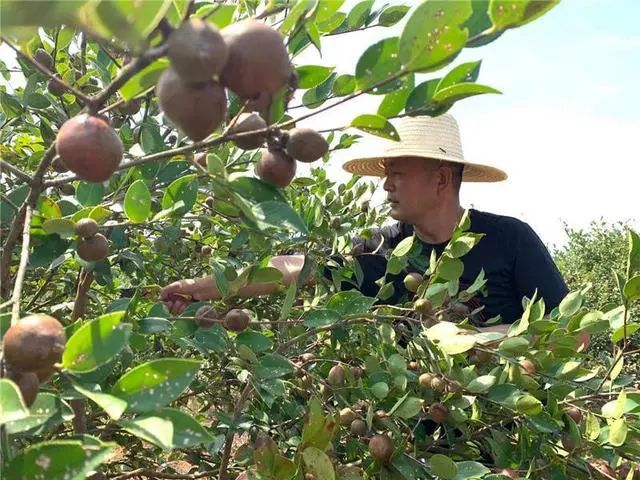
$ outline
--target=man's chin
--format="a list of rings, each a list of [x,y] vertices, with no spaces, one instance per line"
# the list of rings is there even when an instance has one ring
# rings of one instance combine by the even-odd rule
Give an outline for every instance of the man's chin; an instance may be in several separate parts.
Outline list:
[[[390,209],[389,216],[395,220],[399,221],[403,221],[404,220],[404,216],[402,214],[401,210],[396,206],[392,205]]]

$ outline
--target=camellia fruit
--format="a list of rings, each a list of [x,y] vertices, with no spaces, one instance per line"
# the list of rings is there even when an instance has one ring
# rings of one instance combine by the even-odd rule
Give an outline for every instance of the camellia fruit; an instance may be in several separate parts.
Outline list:
[[[96,262],[105,258],[108,254],[109,250],[109,246],[107,238],[103,235],[99,233],[87,238],[82,238],[78,240],[76,250],[79,257],[88,262]]]
[[[224,322],[224,327],[229,330],[233,331],[238,332],[245,330],[249,325],[250,319],[249,315],[244,311],[240,309],[232,309],[225,315]]]
[[[237,134],[254,131],[262,130],[266,129],[267,125],[266,121],[256,113],[245,113],[240,115],[236,124],[231,129],[229,133],[232,134]],[[262,146],[266,139],[266,132],[263,132],[239,137],[232,140],[235,145],[240,148],[246,150],[250,150],[258,148]]]
[[[290,184],[295,176],[296,170],[296,162],[284,152],[279,150],[270,150],[264,149],[262,153],[261,157],[256,164],[256,174],[261,180],[274,186],[282,188]]]
[[[217,323],[218,315],[216,310],[213,306],[209,305],[204,305],[198,309],[195,315],[196,319],[196,323],[199,327],[204,329],[208,329],[212,327]]]
[[[389,463],[394,451],[394,447],[392,441],[387,435],[378,434],[371,437],[368,444],[369,450],[374,459],[380,463],[385,464]]]
[[[94,219],[88,218],[82,218],[75,224],[74,228],[75,232],[79,237],[84,238],[92,237],[98,233],[98,223]]]
[[[343,367],[340,365],[334,365],[330,370],[327,377],[327,383],[334,387],[339,387],[344,385],[345,381],[345,373]]]
[[[424,280],[424,277],[420,274],[416,272],[411,272],[405,276],[403,282],[405,287],[408,291],[413,293],[417,292],[419,287]],[[423,298],[419,300],[424,300]]]
[[[109,179],[121,162],[124,150],[120,138],[104,119],[86,114],[79,114],[65,122],[59,130],[56,140],[56,151],[66,167],[81,178],[91,182],[103,182]]]
[[[306,163],[311,163],[321,158],[329,150],[329,145],[321,134],[310,128],[300,128],[296,127],[289,131],[286,146],[287,154],[297,160]]]

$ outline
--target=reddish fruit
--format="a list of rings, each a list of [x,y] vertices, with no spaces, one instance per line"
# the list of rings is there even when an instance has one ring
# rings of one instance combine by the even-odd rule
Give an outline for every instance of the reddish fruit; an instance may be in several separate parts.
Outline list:
[[[34,54],[33,59],[39,64],[45,68],[50,71],[54,68],[54,61],[51,55],[47,51],[42,48],[38,48]]]
[[[416,371],[417,370],[419,366],[417,362],[415,361],[410,361],[407,368],[412,371]]]
[[[140,101],[136,99],[132,99],[121,104],[118,109],[122,114],[127,115],[134,115],[140,111]]]
[[[50,367],[41,369],[36,371],[35,373],[38,377],[39,383],[44,383],[50,379],[56,371],[56,368],[53,366]]]
[[[181,26],[170,35],[167,43],[168,47],[167,55],[173,68],[186,83],[197,83],[211,80],[213,76],[220,73],[228,58],[228,48],[217,28],[209,23],[197,18],[191,18],[181,24]]]
[[[92,182],[102,182],[108,180],[121,162],[124,150],[121,140],[114,130],[100,117],[84,114],[80,114],[66,121],[59,130],[56,140],[56,150],[66,167],[83,179]]]
[[[447,419],[449,415],[448,408],[441,403],[437,402],[431,404],[429,408],[429,414],[432,420],[437,423],[444,423]]]
[[[195,315],[196,319],[196,323],[199,327],[204,329],[208,329],[212,327],[217,323],[218,315],[216,309],[212,306],[208,305],[204,305],[198,309]]]
[[[88,218],[82,218],[75,224],[74,228],[75,232],[79,237],[84,238],[92,237],[98,233],[99,228],[98,224],[94,219]]]
[[[394,447],[392,442],[390,438],[385,435],[377,434],[372,437],[369,441],[368,447],[370,452],[374,459],[380,463],[385,464],[389,463],[394,451]]]
[[[431,389],[437,392],[443,393],[446,388],[446,382],[440,377],[435,376],[432,380],[430,384]]]
[[[358,366],[350,366],[349,368],[351,375],[355,378],[360,378],[363,376],[364,372],[362,368]]]
[[[509,468],[505,468],[498,472],[499,475],[502,475],[510,479],[515,480],[519,478],[519,477],[518,473],[514,470]]]
[[[265,182],[277,187],[283,188],[290,184],[295,176],[296,170],[296,162],[283,151],[275,150],[268,150],[264,149],[262,153],[261,157],[256,164],[256,173],[259,178]]]
[[[256,113],[243,113],[239,118],[236,124],[230,131],[231,134],[236,134],[266,129],[267,125],[266,121]],[[258,148],[262,146],[266,138],[266,132],[264,133],[259,133],[243,136],[232,140],[235,145],[240,148],[246,150],[250,150]]]
[[[529,375],[534,375],[536,371],[536,369],[535,365],[531,360],[527,359],[523,359],[519,363],[523,370]]]
[[[224,320],[224,324],[225,328],[232,331],[239,332],[245,330],[248,326],[250,321],[250,317],[245,311],[238,309],[231,309],[225,316]]]
[[[355,436],[362,436],[366,434],[367,430],[367,426],[366,422],[360,419],[354,419],[350,426],[350,433]]]
[[[581,411],[577,408],[572,406],[565,409],[564,412],[570,417],[571,417],[576,424],[580,424],[581,423],[583,419],[583,415]]]
[[[256,99],[261,93],[270,94],[275,94],[290,81],[293,71],[285,44],[279,32],[262,22],[252,19],[235,23],[223,29],[221,33],[229,50],[228,58],[221,74],[221,82],[242,99]]]
[[[324,137],[313,129],[296,127],[292,129],[288,132],[288,137],[286,147],[287,154],[299,161],[306,163],[311,163],[321,158],[328,150],[329,146]]]
[[[225,91],[218,83],[211,81],[192,85],[184,82],[173,68],[168,68],[163,73],[156,87],[156,91],[161,109],[169,119],[193,141],[198,141],[203,139],[213,132],[225,119],[227,105]]]
[[[50,94],[54,96],[59,97],[65,93],[66,89],[61,81],[57,78],[50,78],[47,84],[47,89]]]
[[[37,375],[32,372],[21,372],[13,370],[8,370],[7,375],[18,387],[26,406],[29,407],[33,404],[37,396],[40,382]]]
[[[109,246],[107,238],[103,235],[98,233],[93,236],[88,238],[82,238],[78,240],[76,250],[79,257],[88,262],[96,262],[105,258],[108,254],[109,250]]]
[[[340,365],[334,365],[330,370],[327,377],[327,383],[334,387],[340,387],[344,385],[345,381],[345,373],[343,367]]]
[[[61,360],[66,341],[64,329],[58,320],[48,315],[42,314],[37,314],[23,318],[9,328],[3,338],[3,344],[4,358],[11,368],[21,372],[33,372],[50,367]]]
[[[576,443],[570,434],[566,433],[562,435],[561,439],[561,443],[564,449],[570,452],[574,450],[576,447]]]

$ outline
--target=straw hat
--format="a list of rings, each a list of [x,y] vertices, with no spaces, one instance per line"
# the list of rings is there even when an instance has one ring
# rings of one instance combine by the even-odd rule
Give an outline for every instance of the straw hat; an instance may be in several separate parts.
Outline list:
[[[465,164],[462,181],[473,182],[497,182],[507,179],[507,174],[498,168],[466,161],[463,156],[459,128],[455,119],[450,114],[444,114],[437,117],[422,116],[416,117],[404,117],[393,122],[400,137],[400,141],[385,140],[379,148],[375,147],[368,150],[371,154],[365,154],[346,162],[342,167],[347,171],[354,174],[385,177],[384,160],[389,158],[408,157],[419,157],[460,163]]]

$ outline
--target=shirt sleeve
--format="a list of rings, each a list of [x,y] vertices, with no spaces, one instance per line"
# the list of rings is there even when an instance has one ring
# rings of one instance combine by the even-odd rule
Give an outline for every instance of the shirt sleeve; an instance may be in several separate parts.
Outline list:
[[[549,312],[558,305],[568,292],[568,288],[562,276],[545,245],[531,227],[525,223],[521,223],[517,236],[514,266],[514,286],[520,302],[525,295],[530,299],[537,288],[538,298],[544,298],[546,311]]]

